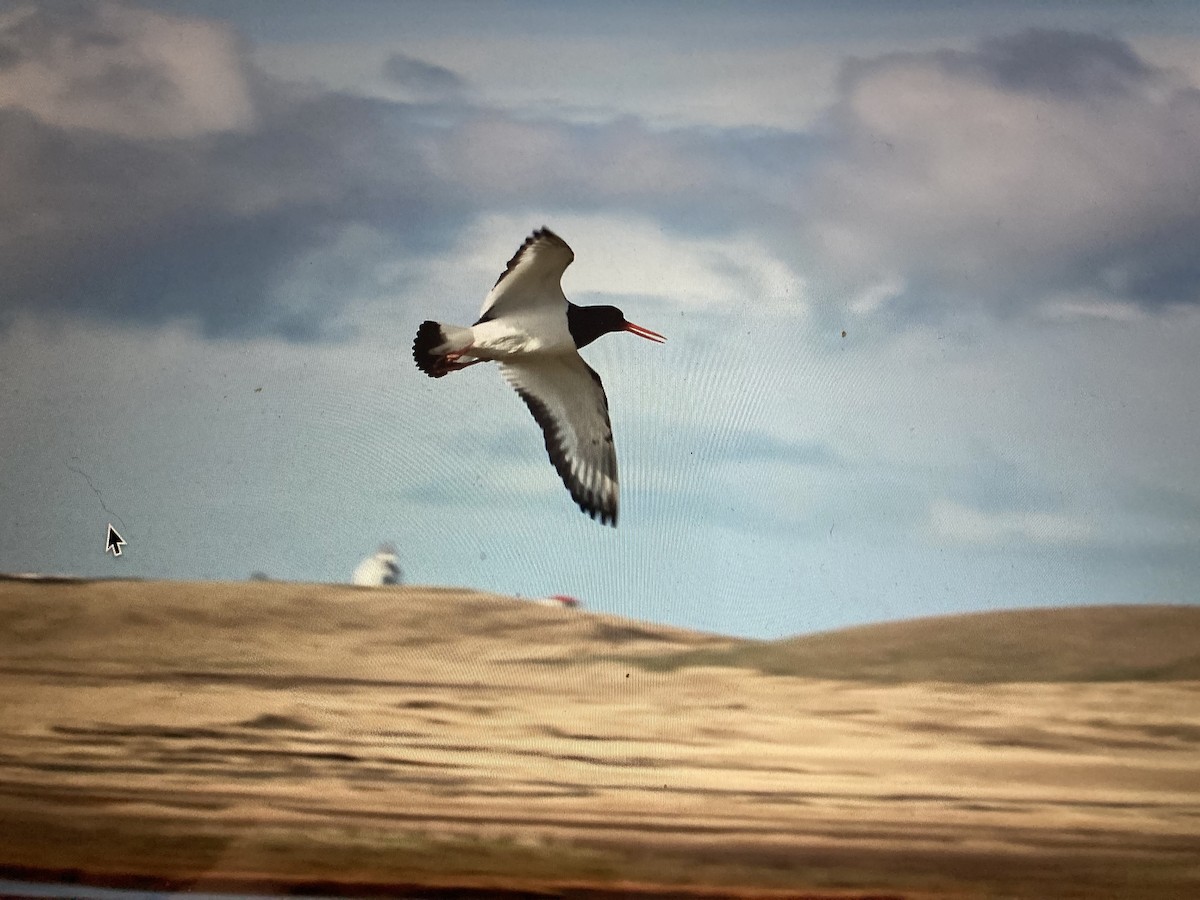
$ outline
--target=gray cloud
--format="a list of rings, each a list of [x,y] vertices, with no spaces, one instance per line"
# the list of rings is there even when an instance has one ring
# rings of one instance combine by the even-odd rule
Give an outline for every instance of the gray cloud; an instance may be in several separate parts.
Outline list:
[[[128,53],[131,35],[123,28],[131,19],[124,8],[69,1],[31,7],[15,15],[0,33],[0,68],[9,68],[23,62],[50,64],[72,58],[78,60],[92,53],[94,64],[63,67],[57,89],[60,94],[79,102],[167,103],[181,100],[165,65],[156,64],[136,51]]]
[[[1004,316],[1059,303],[1079,307],[1125,302],[1148,311],[1200,302],[1200,203],[1200,92],[1145,63],[1128,45],[1116,39],[1062,32],[1030,31],[982,43],[976,50],[894,54],[846,66],[837,103],[829,112],[825,158],[814,167],[810,190],[801,193],[804,245],[810,265],[861,310],[889,302],[924,317],[947,305],[980,300]]]
[[[535,211],[634,213],[686,234],[757,233],[839,311],[891,303],[919,318],[972,299],[1008,316],[1059,302],[1066,311],[1097,303],[1136,304],[1149,311],[1200,299],[1200,91],[1173,82],[1116,39],[1038,31],[985,42],[974,51],[895,54],[846,66],[840,96],[821,129],[808,134],[727,129],[653,130],[634,117],[590,124],[522,118],[467,103],[461,78],[448,69],[398,54],[387,62],[391,77],[427,97],[418,105],[293,89],[272,80],[249,63],[248,48],[222,25],[106,3],[36,7],[0,24],[0,267],[7,273],[0,295],[10,310],[82,314],[141,324],[191,323],[210,336],[276,334],[300,341],[338,336],[347,306],[379,288],[374,272],[388,262],[388,286],[402,290],[404,264],[444,250],[459,230],[482,213]]]
[[[993,78],[997,85],[1008,90],[1046,93],[1079,97],[1129,93],[1156,79],[1156,71],[1144,62],[1126,43],[1114,38],[1090,34],[1032,29],[1016,35],[982,41],[977,53],[961,55],[965,62],[976,65],[982,75]]]
[[[174,321],[193,323],[206,336],[275,334],[300,341],[333,335],[342,305],[370,278],[370,262],[384,253],[400,261],[459,223],[465,206],[432,172],[416,138],[417,128],[397,114],[395,105],[337,94],[297,95],[274,83],[246,62],[245,48],[220,25],[165,16],[118,4],[38,6],[4,21],[0,46],[21,45],[21,58],[0,74],[0,266],[6,275],[0,293],[8,310],[69,313],[151,325]],[[360,243],[361,259],[316,258],[355,226],[379,232],[379,241]],[[328,296],[298,298],[293,287],[301,270],[307,284],[328,285]],[[163,49],[181,34],[187,47]]]
[[[721,228],[761,210],[754,191],[720,191],[731,175],[724,161],[729,154],[783,158],[766,137],[653,132],[631,118],[597,126],[525,121],[455,101],[431,118],[428,108],[336,93],[297,92],[272,80],[249,64],[245,47],[220,25],[102,3],[34,11],[0,31],[0,42],[31,32],[21,62],[0,77],[0,203],[0,265],[7,275],[0,290],[8,308],[81,314],[143,324],[192,323],[209,336],[273,334],[299,340],[336,336],[339,315],[358,293],[373,289],[373,269],[442,250],[474,215],[496,209],[638,210],[666,220]],[[392,57],[393,75],[434,88],[461,84],[453,73],[406,57]],[[160,44],[185,31],[190,43],[167,54]],[[735,176],[752,185],[754,167],[734,166]],[[357,229],[371,239],[343,241]]]
[[[420,99],[436,100],[452,97],[461,93],[466,87],[466,81],[452,70],[400,53],[395,53],[384,62],[384,74],[391,81],[403,88],[412,92]]]
[[[260,126],[249,133],[228,133],[196,140],[145,141],[49,126],[22,112],[0,112],[0,168],[4,199],[0,201],[0,266],[7,273],[3,290],[11,305],[44,311],[56,309],[151,324],[174,320],[195,321],[207,335],[274,333],[299,340],[321,336],[354,286],[354,271],[345,272],[325,305],[296,310],[278,290],[288,274],[347,227],[358,223],[381,230],[399,247],[420,247],[428,233],[445,229],[462,207],[443,191],[434,197],[425,167],[399,129],[370,102],[326,97],[263,110]]]
[[[249,127],[253,121],[252,74],[245,60],[243,44],[229,28],[212,22],[162,15],[120,3],[100,2],[48,2],[17,7],[0,18],[0,108],[26,111],[48,124],[140,138],[184,137]]]

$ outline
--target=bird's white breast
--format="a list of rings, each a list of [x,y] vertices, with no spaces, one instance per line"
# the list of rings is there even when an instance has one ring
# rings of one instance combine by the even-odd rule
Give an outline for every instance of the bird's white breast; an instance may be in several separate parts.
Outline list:
[[[484,359],[499,360],[533,354],[549,354],[573,351],[575,347],[568,328],[564,309],[547,312],[540,311],[523,315],[513,314],[472,326],[474,343],[469,352],[473,356]]]

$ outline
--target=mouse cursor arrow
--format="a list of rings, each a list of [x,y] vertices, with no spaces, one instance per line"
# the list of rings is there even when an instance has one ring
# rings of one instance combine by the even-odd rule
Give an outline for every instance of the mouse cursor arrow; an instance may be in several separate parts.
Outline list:
[[[122,548],[127,542],[120,536],[111,523],[109,523],[108,527],[105,552],[112,552],[115,558],[122,555]]]

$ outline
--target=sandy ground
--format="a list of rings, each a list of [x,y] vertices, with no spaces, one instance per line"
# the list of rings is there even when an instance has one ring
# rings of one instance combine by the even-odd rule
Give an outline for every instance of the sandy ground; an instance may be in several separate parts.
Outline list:
[[[270,584],[224,585],[100,582],[50,585],[0,584],[0,876],[76,878],[99,883],[377,894],[431,886],[524,896],[666,895],[669,890],[724,896],[1053,897],[1196,897],[1200,891],[1200,683],[872,684],[804,679],[729,667],[651,672],[636,659],[733,643],[726,639],[464,592]]]

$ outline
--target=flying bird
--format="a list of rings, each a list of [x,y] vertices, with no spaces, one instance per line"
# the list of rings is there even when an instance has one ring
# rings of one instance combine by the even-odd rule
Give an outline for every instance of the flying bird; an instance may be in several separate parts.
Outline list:
[[[497,361],[503,378],[525,402],[543,432],[548,456],[572,497],[584,512],[603,524],[616,525],[619,495],[617,464],[606,397],[600,377],[577,352],[608,332],[625,331],[656,342],[666,341],[662,335],[627,321],[619,308],[605,305],[579,306],[567,300],[561,287],[561,277],[575,257],[568,244],[547,228],[537,230],[522,244],[484,300],[479,319],[470,328],[429,321],[420,324],[412,349],[417,368],[434,378],[486,361]]]

